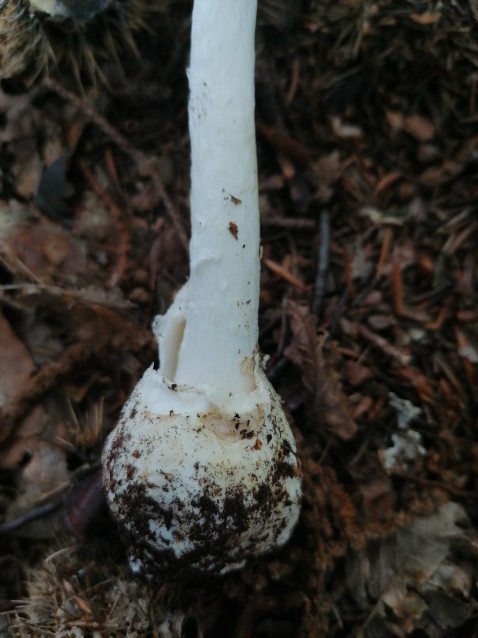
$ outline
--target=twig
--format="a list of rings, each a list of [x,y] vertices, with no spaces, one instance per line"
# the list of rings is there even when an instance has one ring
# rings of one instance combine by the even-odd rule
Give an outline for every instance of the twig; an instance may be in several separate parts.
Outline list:
[[[359,334],[389,357],[395,360],[402,366],[407,367],[411,361],[411,356],[409,353],[401,351],[381,336],[374,333],[361,323],[358,327]]]
[[[276,262],[272,260],[267,258],[263,258],[263,263],[268,269],[293,286],[302,291],[305,292],[308,290],[307,286],[299,279],[296,277],[285,268]]]
[[[466,498],[478,499],[478,495],[470,490],[462,490],[446,483],[428,479],[422,477],[416,476],[411,473],[397,469],[392,471],[392,475],[413,482],[422,486],[441,490],[455,496]]]
[[[121,210],[111,195],[102,188],[91,169],[85,163],[82,167],[85,175],[93,191],[109,211],[115,225],[118,238],[117,246],[115,250],[116,259],[111,273],[108,279],[107,286],[111,288],[115,287],[122,279],[127,267],[127,256],[130,246],[129,235],[126,224],[122,220]]]
[[[318,261],[314,292],[311,309],[312,313],[320,317],[322,313],[325,295],[326,286],[326,282],[329,266],[330,240],[330,215],[329,211],[323,210],[320,215],[320,240]]]
[[[33,508],[33,509],[20,515],[14,519],[0,524],[0,535],[9,533],[15,531],[31,522],[45,517],[59,509],[63,503],[63,499],[61,498],[43,504]]]
[[[385,268],[390,251],[392,243],[393,237],[393,229],[389,226],[384,229],[383,238],[378,262],[376,268],[376,278],[379,278],[382,274]]]
[[[292,157],[301,164],[305,166],[309,164],[311,155],[308,149],[285,133],[284,133],[276,128],[265,125],[259,121],[255,123],[259,135],[261,135],[272,145],[279,151],[284,151],[287,155]]]
[[[397,252],[394,250],[392,257],[392,275],[391,279],[392,295],[392,300],[394,312],[399,316],[403,316],[404,312],[404,297],[402,273]]]
[[[316,223],[313,219],[309,219],[304,217],[291,217],[267,216],[261,219],[261,225],[263,228],[274,227],[293,230],[297,230],[314,231],[316,227]]]

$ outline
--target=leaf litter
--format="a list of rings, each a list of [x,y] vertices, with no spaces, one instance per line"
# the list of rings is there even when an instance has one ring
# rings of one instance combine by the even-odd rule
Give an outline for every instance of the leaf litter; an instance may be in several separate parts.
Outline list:
[[[156,356],[149,328],[153,315],[164,311],[187,275],[189,164],[186,122],[189,4],[175,0],[158,17],[158,31],[137,42],[142,58],[103,69],[107,84],[79,84],[62,69],[27,86],[4,80],[0,91],[0,529],[0,633],[15,636],[245,636],[455,638],[476,633],[478,560],[477,329],[478,321],[476,211],[478,13],[474,2],[261,0],[257,47],[257,120],[264,259],[261,295],[261,347],[269,356],[269,375],[284,399],[299,443],[304,470],[304,506],[299,526],[287,548],[217,582],[173,584],[163,581],[150,585],[134,580],[127,569],[124,547],[98,496],[98,462],[102,446],[136,380]]]

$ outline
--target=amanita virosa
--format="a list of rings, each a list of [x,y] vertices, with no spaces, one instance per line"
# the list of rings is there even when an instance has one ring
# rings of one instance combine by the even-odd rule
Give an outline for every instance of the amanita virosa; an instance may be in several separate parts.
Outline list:
[[[277,395],[264,374],[257,348],[260,252],[258,195],[254,117],[254,40],[257,0],[194,0],[189,78],[190,89],[189,118],[192,155],[190,277],[165,315],[156,318],[153,328],[159,344],[160,369],[148,368],[124,408],[118,424],[109,437],[104,448],[105,487],[110,508],[130,543],[130,563],[133,570],[144,574],[165,573],[184,575],[227,572],[242,566],[246,559],[282,546],[287,541],[300,513],[301,479],[294,438]]]

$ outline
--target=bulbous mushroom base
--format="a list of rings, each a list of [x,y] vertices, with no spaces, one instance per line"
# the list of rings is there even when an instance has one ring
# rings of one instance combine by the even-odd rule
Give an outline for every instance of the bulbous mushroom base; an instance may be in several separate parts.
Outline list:
[[[248,557],[257,556],[281,546],[287,541],[299,516],[301,496],[301,477],[293,436],[276,394],[256,359],[254,363],[255,390],[245,395],[221,396],[207,388],[198,390],[171,384],[151,368],[146,372],[124,409],[118,425],[108,439],[104,450],[105,486],[110,508],[131,545],[130,560],[133,571],[146,575],[160,573],[169,577],[187,577],[205,574],[222,574],[241,567]]]

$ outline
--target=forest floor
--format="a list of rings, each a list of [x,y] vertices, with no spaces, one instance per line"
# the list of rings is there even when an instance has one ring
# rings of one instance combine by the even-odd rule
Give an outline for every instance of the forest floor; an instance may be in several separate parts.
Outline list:
[[[140,57],[123,56],[123,71],[95,42],[96,84],[90,81],[91,61],[77,63],[81,84],[64,60],[52,74],[24,72],[1,83],[0,96],[0,636],[118,637],[163,636],[254,638],[431,637],[478,637],[478,4],[473,0],[440,3],[417,0],[339,0],[334,2],[263,0],[257,36],[257,127],[263,252],[259,346],[269,356],[268,375],[284,400],[297,439],[304,470],[304,502],[300,521],[290,542],[280,552],[249,564],[240,572],[198,583],[142,582],[130,576],[121,539],[107,516],[101,492],[99,462],[102,446],[134,384],[158,354],[149,328],[155,315],[164,311],[188,274],[189,159],[186,80],[191,2],[175,0],[153,18],[151,32],[137,38]]]

